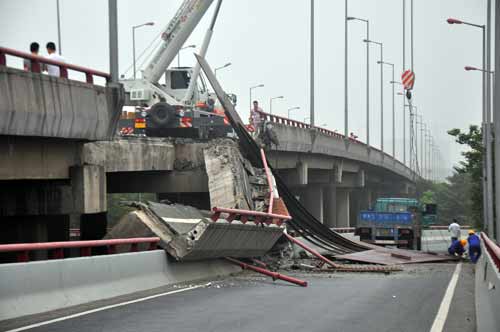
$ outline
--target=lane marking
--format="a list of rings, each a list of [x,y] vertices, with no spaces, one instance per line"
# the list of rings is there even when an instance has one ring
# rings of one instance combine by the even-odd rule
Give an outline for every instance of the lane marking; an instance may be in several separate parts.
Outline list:
[[[458,263],[452,276],[438,311],[432,326],[429,332],[442,332],[448,315],[452,299],[455,291],[459,276],[461,271],[462,263]]]
[[[183,292],[203,287],[209,286],[210,282],[206,284],[198,285],[176,290],[153,295],[137,299],[106,306],[70,315],[29,325],[9,330],[4,332],[14,332],[23,331],[34,328],[51,324],[58,322],[63,321],[90,314],[110,309],[144,301],[164,296]]]

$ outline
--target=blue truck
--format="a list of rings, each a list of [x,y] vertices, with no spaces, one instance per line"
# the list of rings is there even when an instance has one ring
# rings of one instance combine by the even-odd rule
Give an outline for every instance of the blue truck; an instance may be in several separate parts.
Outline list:
[[[375,206],[373,210],[361,211],[358,216],[357,224],[355,234],[359,236],[361,241],[374,244],[395,246],[399,248],[420,249],[421,237],[421,225],[422,215],[419,203],[416,199],[404,198],[379,198],[376,202]]]

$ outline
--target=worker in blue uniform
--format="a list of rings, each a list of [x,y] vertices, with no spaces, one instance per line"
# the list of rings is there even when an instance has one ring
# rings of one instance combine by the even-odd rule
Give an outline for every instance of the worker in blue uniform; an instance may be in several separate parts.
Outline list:
[[[451,245],[448,249],[449,254],[455,256],[453,255],[457,255],[461,257],[464,254],[465,250],[464,248],[467,243],[468,242],[464,239],[460,240],[454,240]]]
[[[469,246],[468,250],[469,252],[469,256],[472,262],[472,263],[476,263],[481,255],[481,251],[480,238],[475,234],[474,230],[470,230],[469,233],[467,240]]]

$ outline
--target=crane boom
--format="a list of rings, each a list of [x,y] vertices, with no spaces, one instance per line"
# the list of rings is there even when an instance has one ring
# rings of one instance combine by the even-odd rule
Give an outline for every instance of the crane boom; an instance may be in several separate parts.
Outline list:
[[[152,83],[157,83],[163,74],[180,50],[185,42],[199,22],[210,6],[213,0],[185,0],[173,18],[166,27],[163,32],[161,37],[163,42],[159,49],[143,71],[143,78]]]

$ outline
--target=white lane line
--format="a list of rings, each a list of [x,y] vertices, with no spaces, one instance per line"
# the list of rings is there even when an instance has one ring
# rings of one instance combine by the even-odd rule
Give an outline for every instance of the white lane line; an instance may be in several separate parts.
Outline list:
[[[51,324],[58,322],[63,321],[90,314],[110,309],[144,301],[164,296],[174,294],[208,286],[211,283],[206,284],[198,285],[167,292],[162,293],[149,296],[137,299],[115,304],[102,307],[62,317],[29,325],[22,327],[6,331],[7,332],[14,332],[23,331],[34,328]]]
[[[459,277],[462,265],[462,263],[458,263],[452,276],[444,296],[430,331],[431,332],[442,332],[447,318],[451,303]]]

